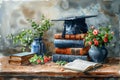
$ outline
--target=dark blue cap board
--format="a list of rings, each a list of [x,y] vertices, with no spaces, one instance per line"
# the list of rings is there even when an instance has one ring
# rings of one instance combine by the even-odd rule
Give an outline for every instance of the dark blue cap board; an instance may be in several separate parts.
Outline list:
[[[62,37],[64,38],[65,36],[65,34],[74,34],[87,33],[88,29],[87,25],[85,21],[86,18],[96,17],[98,15],[90,15],[88,16],[78,16],[66,17],[58,19],[52,20],[53,21],[64,21],[64,29],[62,33]]]

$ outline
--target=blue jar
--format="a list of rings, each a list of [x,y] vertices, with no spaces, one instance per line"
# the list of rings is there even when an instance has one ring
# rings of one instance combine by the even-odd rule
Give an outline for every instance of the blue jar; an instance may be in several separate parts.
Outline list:
[[[32,43],[31,46],[31,53],[34,53],[39,54],[40,52],[40,45],[39,38],[35,38]]]
[[[44,56],[45,48],[44,44],[42,40],[42,38],[35,38],[31,45],[31,51],[32,53],[36,53],[38,55]]]

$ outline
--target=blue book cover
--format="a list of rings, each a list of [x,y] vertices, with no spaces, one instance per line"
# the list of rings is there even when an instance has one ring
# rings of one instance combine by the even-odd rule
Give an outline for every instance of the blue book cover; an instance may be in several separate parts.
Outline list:
[[[82,40],[72,40],[58,39],[54,39],[54,43],[55,47],[62,48],[83,48],[84,46],[84,41]]]
[[[70,55],[58,54],[53,54],[52,56],[52,60],[53,62],[60,61],[64,61],[71,62],[75,60],[76,59],[88,60],[88,56],[86,55],[82,56],[78,55],[80,56],[76,55]]]

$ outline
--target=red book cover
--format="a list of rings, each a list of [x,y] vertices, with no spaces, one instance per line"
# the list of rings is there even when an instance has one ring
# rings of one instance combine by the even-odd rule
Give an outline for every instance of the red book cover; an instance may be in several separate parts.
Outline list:
[[[55,48],[55,53],[58,54],[62,54],[75,55],[84,55],[88,54],[89,47],[84,47],[86,48]]]

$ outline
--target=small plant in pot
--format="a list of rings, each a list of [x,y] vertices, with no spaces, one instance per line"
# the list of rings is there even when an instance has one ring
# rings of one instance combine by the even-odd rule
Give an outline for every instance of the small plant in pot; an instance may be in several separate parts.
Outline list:
[[[31,27],[32,28],[23,30],[16,35],[12,34],[8,35],[7,38],[11,39],[15,45],[17,44],[22,46],[22,51],[25,51],[27,47],[28,48],[31,49],[31,45],[35,38],[36,39],[42,39],[42,38],[45,32],[46,33],[48,31],[53,24],[51,23],[49,19],[47,19],[43,16],[42,15],[41,21],[38,23],[35,22],[35,21],[28,19],[28,21],[31,25]]]
[[[90,26],[92,27],[88,30],[87,35],[85,38],[85,45],[87,45],[88,47],[88,45],[92,47],[89,49],[89,55],[92,61],[100,63],[103,63],[105,59],[107,56],[108,52],[106,48],[104,47],[107,46],[107,43],[108,45],[113,38],[114,31],[113,33],[110,29],[112,27],[109,26],[105,27],[103,26],[102,28],[102,26],[98,28],[98,29],[93,26]]]

